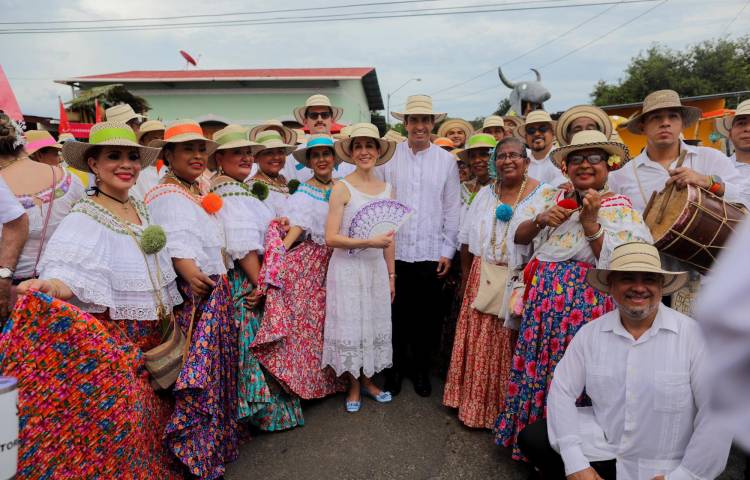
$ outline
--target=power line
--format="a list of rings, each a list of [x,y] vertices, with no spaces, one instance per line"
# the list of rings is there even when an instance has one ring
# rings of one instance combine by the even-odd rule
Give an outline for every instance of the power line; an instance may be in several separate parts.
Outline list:
[[[734,17],[727,25],[724,29],[721,36],[725,36],[728,32],[731,26],[750,4],[750,0],[749,0],[745,2],[745,3]]]
[[[620,4],[614,4],[600,12],[578,24],[565,32],[531,49],[501,64],[501,67],[505,66],[526,56],[569,34],[588,23],[603,15],[619,5]],[[439,90],[430,94],[433,96],[443,92],[468,83],[490,73],[495,72],[497,68],[493,67],[493,68],[479,74],[469,79]]]
[[[431,12],[426,10],[437,10],[435,9],[428,9],[404,11],[379,12],[373,15],[366,15],[361,12],[336,15],[331,15],[296,17],[282,17],[252,20],[223,21],[171,24],[165,24],[126,26],[57,28],[21,29],[0,30],[0,35],[63,33],[81,33],[127,31],[142,31],[179,29],[187,27],[197,28],[210,27],[228,27],[235,26],[285,24],[364,20],[416,17],[426,17],[483,13],[561,9],[619,4],[642,3],[650,3],[658,0],[622,0],[620,1],[602,1],[591,3],[578,3],[572,4],[481,9],[446,12]]]

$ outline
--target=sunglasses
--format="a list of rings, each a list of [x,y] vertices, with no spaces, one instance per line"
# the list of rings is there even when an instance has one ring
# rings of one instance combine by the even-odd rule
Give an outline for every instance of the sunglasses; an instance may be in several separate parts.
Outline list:
[[[545,133],[551,129],[551,127],[547,125],[540,125],[542,126],[535,127],[533,126],[524,128],[527,135],[533,135],[538,132],[543,133]]]
[[[579,154],[572,154],[567,157],[566,164],[579,165],[585,160],[591,165],[595,165],[603,161],[607,161],[610,155],[600,154],[596,154],[583,155]]]
[[[331,112],[307,112],[306,114],[306,118],[313,120],[317,120],[315,119],[321,118],[325,120],[329,119],[332,115]]]

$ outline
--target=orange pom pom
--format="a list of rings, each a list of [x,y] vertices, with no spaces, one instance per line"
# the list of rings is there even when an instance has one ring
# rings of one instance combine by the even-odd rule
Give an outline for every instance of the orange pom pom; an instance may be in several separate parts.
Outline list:
[[[210,214],[214,214],[218,212],[222,208],[223,204],[223,199],[215,193],[208,193],[202,198],[201,204],[205,211]]]
[[[160,173],[162,169],[163,169],[165,165],[164,160],[160,159],[159,158],[156,162],[156,165],[157,173]]]

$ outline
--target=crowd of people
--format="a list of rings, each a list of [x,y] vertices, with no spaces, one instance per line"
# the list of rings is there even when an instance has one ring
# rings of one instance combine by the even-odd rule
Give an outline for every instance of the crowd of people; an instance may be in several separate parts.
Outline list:
[[[650,93],[625,128],[647,140],[639,155],[629,153],[605,111],[590,105],[573,106],[555,120],[541,109],[520,116],[489,116],[476,132],[470,123],[434,110],[430,96],[413,95],[393,117],[404,125],[406,136],[362,122],[330,134],[344,112],[323,95],[314,95],[292,113],[305,131],[294,131],[276,119],[251,127],[230,124],[209,136],[194,120],[149,121],[126,104],[111,107],[83,141],[35,130],[25,132],[17,122],[0,112],[0,319],[8,318],[0,336],[0,374],[18,378],[20,437],[18,478],[220,478],[248,435],[304,426],[303,401],[345,393],[344,411],[354,413],[365,407],[364,396],[382,404],[393,402],[408,378],[418,396],[431,396],[435,372],[446,376],[442,400],[467,427],[492,430],[498,445],[511,448],[513,458],[535,466],[543,478],[716,478],[727,462],[732,436],[712,418],[707,356],[698,323],[662,301],[685,284],[690,266],[658,252],[642,215],[651,195],[670,185],[701,187],[726,201],[750,206],[750,100],[720,121],[736,155],[686,143],[679,134],[699,119],[700,110],[682,105],[676,91]],[[364,208],[391,199],[411,210],[401,227],[367,237],[355,235]]]

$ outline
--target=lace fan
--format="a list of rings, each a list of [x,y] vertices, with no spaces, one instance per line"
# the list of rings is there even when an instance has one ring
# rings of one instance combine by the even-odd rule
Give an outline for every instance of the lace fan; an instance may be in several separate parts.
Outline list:
[[[413,212],[412,208],[398,201],[390,199],[383,199],[374,201],[366,204],[359,209],[354,215],[350,224],[348,234],[349,238],[366,239],[392,231],[397,231],[408,219]],[[348,254],[352,255],[361,249],[350,249]]]

